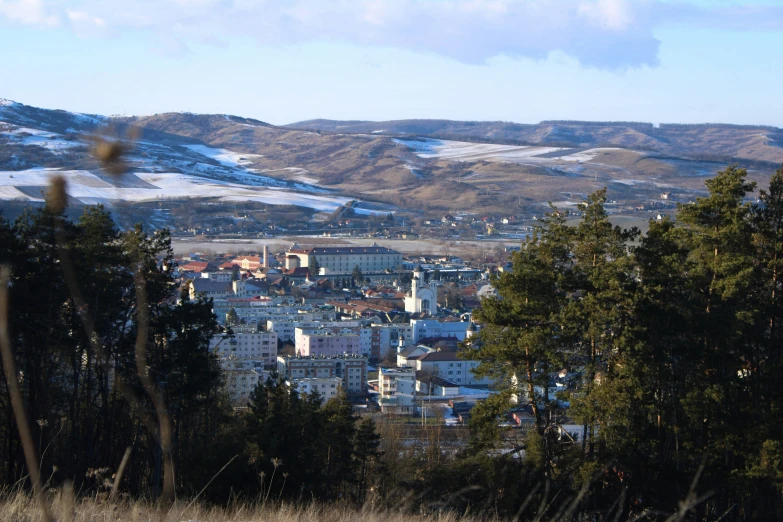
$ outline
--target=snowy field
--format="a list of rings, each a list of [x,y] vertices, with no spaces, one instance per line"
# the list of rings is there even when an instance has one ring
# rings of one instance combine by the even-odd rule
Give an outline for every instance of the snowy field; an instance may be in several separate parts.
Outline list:
[[[80,142],[67,140],[60,134],[44,131],[37,129],[23,127],[19,127],[5,123],[0,129],[0,135],[14,143],[27,146],[31,145],[45,148],[56,153],[75,147],[82,145]]]
[[[585,162],[593,160],[597,156],[605,152],[622,150],[618,148],[593,148],[595,149],[590,149],[580,152],[572,154],[559,157],[560,160],[571,162]]]
[[[262,155],[254,154],[239,153],[225,149],[214,148],[203,145],[186,145],[185,147],[201,155],[217,161],[224,166],[236,168],[242,166],[252,163],[251,159],[263,157]]]
[[[466,142],[432,139],[427,138],[420,140],[396,139],[392,140],[409,148],[418,156],[424,159],[442,159],[456,161],[490,161],[520,163],[565,161],[578,163],[591,161],[602,152],[620,150],[615,148],[597,148],[585,150],[558,147],[522,146]]]
[[[420,157],[426,159],[443,159],[461,161],[478,161],[482,160],[511,161],[516,159],[531,158],[543,154],[547,154],[569,149],[550,147],[519,146],[495,144],[476,143],[434,139],[416,140],[410,140],[394,139],[396,143],[402,144],[412,149]]]
[[[62,171],[55,169],[32,169],[23,171],[0,171],[0,200],[13,200],[42,201],[41,196],[28,194],[18,189],[26,187],[46,187],[53,175],[63,175],[68,182],[68,195],[86,204],[110,203],[112,201],[125,201],[138,202],[171,199],[206,198],[217,198],[222,201],[252,201],[275,205],[293,205],[305,207],[324,212],[331,212],[348,202],[349,198],[326,196],[293,192],[281,189],[252,187],[176,173],[134,173],[136,177],[150,185],[150,188],[118,188],[87,171],[76,170]]]

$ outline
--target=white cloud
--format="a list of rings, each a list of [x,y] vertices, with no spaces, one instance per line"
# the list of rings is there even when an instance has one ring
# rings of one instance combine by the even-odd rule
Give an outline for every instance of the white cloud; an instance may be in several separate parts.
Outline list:
[[[633,17],[628,0],[592,0],[582,2],[579,7],[579,12],[594,22],[604,26],[609,29],[619,31],[626,30],[633,22]]]
[[[192,43],[223,42],[237,36],[250,36],[263,45],[286,45],[317,41],[343,42],[364,46],[387,46],[422,52],[436,53],[462,62],[481,64],[495,56],[545,58],[552,53],[562,52],[589,66],[612,69],[656,64],[660,42],[654,37],[654,30],[662,24],[674,23],[739,30],[783,30],[783,7],[720,5],[711,8],[701,7],[684,1],[640,0],[110,0],[0,0],[0,17],[16,23],[41,26],[54,25],[61,19],[68,19],[73,30],[82,34],[110,28],[114,31],[145,30],[171,54],[185,54]]]
[[[61,24],[59,18],[47,9],[42,0],[0,0],[0,16],[4,17],[10,21],[26,25],[45,27],[55,27]]]

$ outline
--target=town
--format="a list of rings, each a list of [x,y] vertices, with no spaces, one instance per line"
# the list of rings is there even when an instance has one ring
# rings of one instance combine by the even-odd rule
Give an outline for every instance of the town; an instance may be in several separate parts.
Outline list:
[[[471,407],[494,392],[491,379],[475,377],[471,370],[479,363],[459,356],[462,347],[475,341],[480,325],[471,321],[471,313],[484,297],[497,294],[490,282],[490,274],[510,270],[510,262],[482,263],[478,267],[455,256],[407,256],[386,247],[304,247],[294,244],[287,251],[274,254],[265,246],[262,252],[236,256],[191,254],[178,259],[179,278],[192,299],[202,296],[211,299],[214,312],[223,331],[214,335],[209,348],[219,357],[228,393],[236,409],[245,407],[254,388],[274,374],[284,377],[288,385],[304,393],[318,391],[324,402],[344,391],[359,413],[373,412],[441,420],[445,425],[466,424]],[[531,416],[513,410],[508,419],[519,424],[531,421]]]

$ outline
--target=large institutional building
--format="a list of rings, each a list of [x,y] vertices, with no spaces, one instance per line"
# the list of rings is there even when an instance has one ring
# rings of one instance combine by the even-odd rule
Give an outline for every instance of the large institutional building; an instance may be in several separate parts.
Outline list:
[[[309,267],[314,257],[320,269],[320,275],[349,274],[358,266],[363,274],[381,273],[387,270],[396,270],[402,263],[402,254],[387,248],[375,245],[368,247],[320,247],[301,249],[295,245],[286,254],[286,269],[292,269],[303,267]]]

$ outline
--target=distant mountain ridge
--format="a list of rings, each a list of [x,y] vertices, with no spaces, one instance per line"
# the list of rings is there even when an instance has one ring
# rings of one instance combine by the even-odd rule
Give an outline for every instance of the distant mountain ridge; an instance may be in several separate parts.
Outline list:
[[[765,125],[701,124],[685,124],[669,123],[657,125],[645,122],[599,122],[560,120],[546,120],[534,125],[496,121],[462,121],[435,119],[378,121],[345,121],[320,119],[289,124],[289,128],[327,132],[358,133],[371,133],[385,135],[418,135],[442,139],[481,141],[526,145],[546,145],[576,147],[605,147],[610,146],[656,152],[674,156],[684,156],[696,159],[713,159],[717,161],[746,160],[753,162],[783,163],[783,129]]]
[[[74,197],[83,203],[139,203],[171,199],[185,205],[198,198],[218,203],[238,201],[297,207],[313,212],[329,212],[353,199],[366,211],[402,212],[416,218],[426,213],[536,214],[550,202],[573,208],[584,195],[605,186],[621,208],[635,209],[659,198],[662,191],[676,193],[671,201],[686,201],[702,193],[705,179],[736,159],[751,168],[753,179],[761,184],[783,161],[783,130],[766,126],[652,124],[641,122],[587,122],[554,120],[533,124],[439,120],[359,121],[312,120],[282,127],[235,115],[174,112],[143,116],[102,116],[39,108],[0,99],[0,201],[41,201],[41,189],[50,170],[64,171],[73,179]],[[128,144],[130,173],[123,181],[105,176],[89,151],[96,134],[109,134],[126,141],[130,126],[141,128],[141,138]]]

